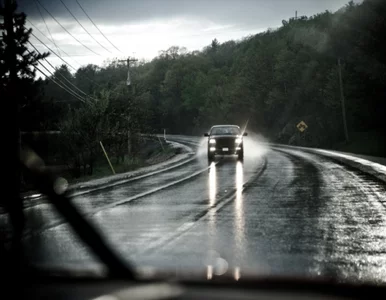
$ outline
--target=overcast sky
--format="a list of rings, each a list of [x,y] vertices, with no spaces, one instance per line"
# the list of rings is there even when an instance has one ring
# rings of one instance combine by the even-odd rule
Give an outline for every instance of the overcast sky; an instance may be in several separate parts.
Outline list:
[[[305,15],[309,16],[326,10],[335,11],[344,6],[349,0],[228,0],[224,1],[214,0],[102,0],[77,0],[100,29],[122,53],[118,52],[99,32],[87,18],[75,0],[62,0],[92,36],[111,52],[107,51],[99,45],[82,29],[63,5],[60,0],[19,0],[19,9],[27,14],[28,19],[42,31],[46,36],[50,36],[38,10],[35,1],[39,1],[60,23],[80,41],[99,55],[93,53],[78,43],[51,18],[43,7],[39,5],[40,10],[55,41],[63,58],[75,67],[91,63],[100,65],[108,58],[133,56],[149,60],[158,55],[160,50],[164,50],[174,45],[186,47],[189,51],[200,50],[216,37],[220,43],[231,39],[236,40],[249,35],[280,26],[283,19],[288,19],[295,16],[295,11],[298,11],[298,16]],[[53,43],[35,29],[34,34],[55,51],[57,50]],[[30,38],[40,51],[48,51],[36,39]],[[60,64],[60,60],[51,54],[49,60],[55,65]],[[64,50],[70,57],[63,54],[60,49]],[[27,26],[31,27],[28,21]]]

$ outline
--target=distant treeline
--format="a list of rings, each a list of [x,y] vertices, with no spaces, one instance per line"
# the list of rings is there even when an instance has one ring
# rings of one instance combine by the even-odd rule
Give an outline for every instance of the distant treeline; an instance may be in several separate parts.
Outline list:
[[[125,84],[127,73],[126,65],[115,60],[108,62],[102,67],[90,65],[80,68],[73,75],[65,65],[57,69],[54,75],[64,77],[82,90],[97,99],[101,96],[104,100],[93,111],[94,120],[87,106],[65,92],[48,79],[36,82],[35,96],[23,109],[24,119],[23,130],[63,130],[63,126],[70,132],[79,125],[86,131],[94,128],[107,137],[113,130],[130,126],[132,132],[162,132],[165,128],[168,133],[191,134],[200,134],[213,124],[222,123],[235,123],[243,126],[249,119],[248,126],[250,130],[261,132],[271,140],[286,143],[323,147],[330,147],[344,140],[344,136],[338,68],[338,58],[342,65],[343,90],[346,101],[347,123],[349,133],[377,131],[383,134],[386,127],[385,109],[386,97],[386,21],[386,2],[381,0],[366,0],[360,4],[349,3],[334,14],[328,11],[309,17],[303,16],[283,21],[281,27],[246,37],[240,41],[229,41],[221,43],[215,39],[201,51],[189,52],[179,47],[171,47],[149,62],[143,61],[132,67],[133,91],[129,93]],[[309,126],[305,133],[300,133],[295,125],[302,120]],[[76,119],[73,124],[68,124],[75,115]],[[101,117],[108,113],[112,115],[108,118]],[[103,125],[95,125],[102,119]]]

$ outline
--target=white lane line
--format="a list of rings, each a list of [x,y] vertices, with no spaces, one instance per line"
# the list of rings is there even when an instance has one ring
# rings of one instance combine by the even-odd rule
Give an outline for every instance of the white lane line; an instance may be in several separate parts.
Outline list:
[[[96,209],[91,213],[85,214],[87,215],[94,214],[103,210],[117,206],[124,204],[143,197],[153,194],[157,192],[165,189],[174,185],[176,185],[195,177],[207,171],[210,167],[211,166],[209,166],[181,179],[177,180],[165,185],[153,189],[119,201],[105,205]],[[215,163],[218,164],[218,162]]]
[[[105,185],[101,187],[97,188],[93,188],[89,190],[76,192],[70,194],[69,197],[73,197],[89,193],[108,188],[115,186],[124,184],[138,180],[153,176],[164,172],[169,171],[182,166],[196,159],[196,157],[193,157],[183,162],[173,166],[162,169],[149,173],[133,177],[134,178],[127,179],[123,179],[114,183],[110,184],[108,183]]]

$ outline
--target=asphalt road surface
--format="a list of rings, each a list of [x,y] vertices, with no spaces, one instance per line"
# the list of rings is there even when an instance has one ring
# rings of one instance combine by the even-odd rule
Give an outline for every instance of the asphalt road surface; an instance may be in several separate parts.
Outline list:
[[[386,282],[386,185],[357,170],[348,168],[323,157],[290,149],[270,149],[257,138],[245,137],[245,158],[243,163],[232,157],[219,158],[208,166],[205,141],[201,138],[175,137],[177,141],[188,143],[197,150],[196,159],[182,167],[108,189],[77,196],[73,200],[90,222],[96,225],[111,245],[124,257],[139,267],[150,267],[162,270],[173,270],[177,273],[189,270],[205,270],[209,276],[232,272],[236,278],[246,273],[261,275],[317,276],[337,278],[350,281],[363,280]],[[32,261],[42,265],[80,267],[93,264],[95,260],[88,250],[74,235],[70,228],[55,212],[49,204],[42,203],[26,209],[29,233],[24,240],[27,253]]]

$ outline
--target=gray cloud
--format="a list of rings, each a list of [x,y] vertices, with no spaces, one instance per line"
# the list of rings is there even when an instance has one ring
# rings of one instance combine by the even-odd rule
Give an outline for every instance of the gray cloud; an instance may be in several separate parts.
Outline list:
[[[110,1],[100,0],[78,0],[92,18],[97,24],[110,25],[115,25],[133,23],[144,22],[156,19],[160,20],[181,17],[187,17],[197,19],[210,20],[215,23],[226,24],[234,24],[241,26],[264,28],[280,25],[282,19],[287,19],[294,16],[296,9],[299,15],[310,15],[327,10],[335,11],[346,4],[349,0],[227,0],[135,0],[115,0]],[[39,0],[55,17],[61,20],[72,19],[59,0]],[[34,0],[19,0],[19,5],[20,9],[26,12],[31,19],[40,20],[40,16],[36,8]],[[81,10],[78,6],[75,0],[63,0],[75,15],[81,20],[86,20],[86,18]],[[44,14],[48,18],[47,12],[41,9]]]
[[[199,50],[210,43],[213,38],[217,38],[221,42],[229,40],[236,40],[269,28],[280,26],[283,19],[287,20],[295,15],[296,9],[299,16],[304,15],[308,16],[328,10],[335,11],[344,6],[348,0],[212,0],[104,0],[78,0],[94,21],[101,26],[102,30],[116,46],[124,51],[124,56],[135,55],[141,58],[151,59],[157,55],[160,50],[164,50],[173,45],[185,46],[190,50]],[[92,25],[78,6],[75,0],[63,0],[66,4],[95,38],[112,51],[108,52],[89,37],[74,20],[59,0],[39,0],[76,38],[99,54],[98,56],[79,44],[48,16],[46,11],[40,7],[52,35],[57,45],[77,61],[76,65],[91,63],[100,64],[108,57],[120,56]],[[35,0],[18,0],[20,11],[26,12],[28,18],[43,32],[33,31],[56,52],[56,48],[51,41],[45,26],[36,7]],[[38,40],[32,37],[32,42],[42,51],[48,51]],[[52,54],[49,59],[56,65],[62,63]]]

